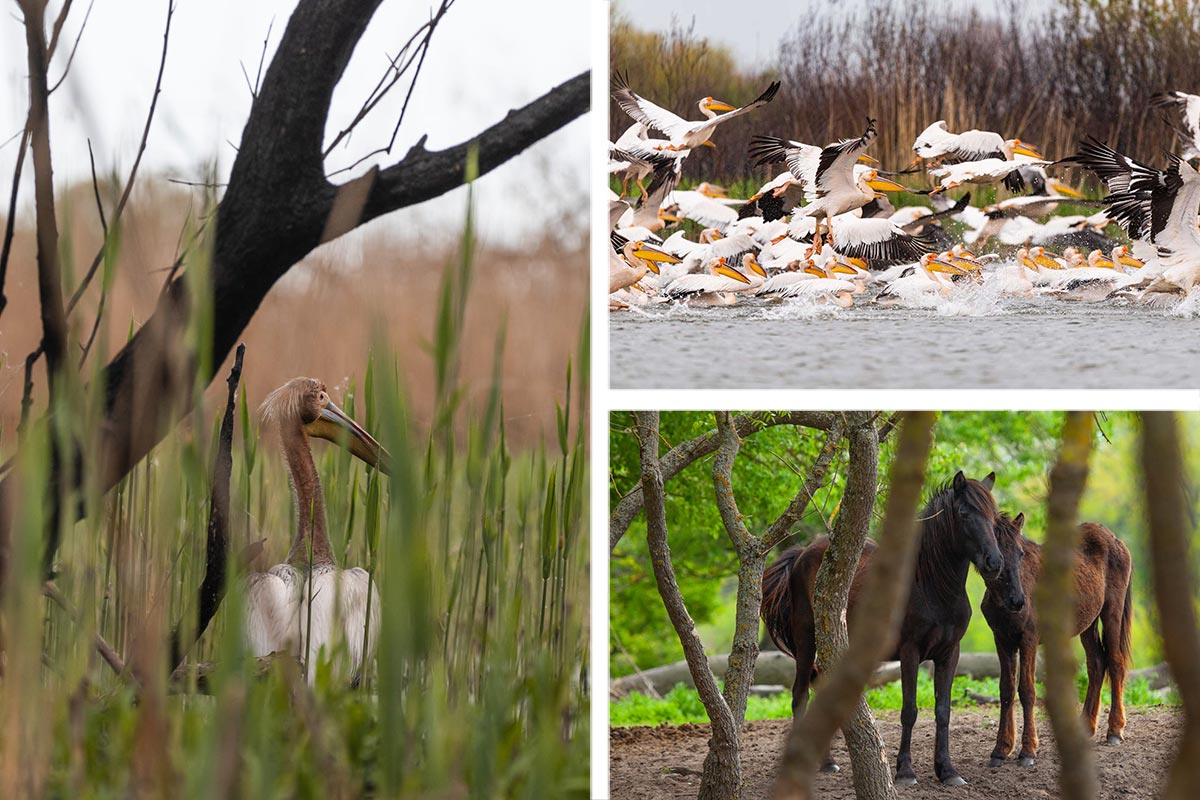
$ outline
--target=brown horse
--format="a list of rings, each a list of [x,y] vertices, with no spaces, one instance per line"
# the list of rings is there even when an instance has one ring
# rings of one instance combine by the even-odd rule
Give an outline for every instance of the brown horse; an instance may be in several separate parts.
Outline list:
[[[1082,523],[1074,573],[1076,592],[1074,634],[1079,636],[1085,650],[1088,682],[1082,716],[1090,735],[1095,733],[1105,672],[1110,680],[1111,696],[1107,740],[1108,744],[1120,744],[1125,721],[1123,690],[1130,657],[1132,559],[1128,549],[1110,530],[1096,523]],[[1000,724],[990,766],[1000,766],[1015,746],[1013,688],[1019,659],[1018,691],[1024,715],[1020,766],[1035,764],[1038,741],[1034,718],[1036,653],[1039,640],[1035,610],[1032,603],[1013,609],[1003,599],[1016,589],[1030,596],[1041,572],[1041,546],[1022,535],[1023,513],[1012,520],[1003,514],[997,525],[997,540],[1007,565],[995,579],[985,579],[987,587],[980,609],[991,626],[1000,662]],[[1019,571],[1007,568],[1016,555]]]
[[[959,656],[959,645],[972,613],[965,585],[971,563],[988,578],[1000,572],[1004,564],[993,533],[999,512],[991,492],[995,477],[994,473],[979,481],[966,478],[960,470],[949,483],[939,487],[920,515],[920,542],[913,582],[893,659],[900,660],[903,693],[902,738],[896,764],[896,783],[903,786],[917,783],[910,756],[911,734],[917,717],[916,694],[918,665],[928,658],[935,663],[936,717],[935,772],[944,785],[964,785],[951,761],[948,741],[951,687]],[[764,572],[762,615],[768,631],[781,650],[793,655],[797,662],[792,704],[794,718],[804,715],[810,684],[814,677],[815,639],[812,599],[817,570],[830,541],[823,536],[806,547],[791,547]],[[849,593],[849,607],[853,610],[869,573],[877,545],[869,539],[859,560]],[[823,771],[838,769],[828,756]],[[850,616],[850,635],[854,636],[855,618]]]

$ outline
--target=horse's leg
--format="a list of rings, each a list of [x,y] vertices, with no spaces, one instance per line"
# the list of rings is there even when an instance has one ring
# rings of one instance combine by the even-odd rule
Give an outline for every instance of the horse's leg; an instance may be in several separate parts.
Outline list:
[[[1015,744],[1014,702],[1015,696],[1015,684],[1017,665],[1017,655],[1016,651],[1004,645],[996,637],[996,646],[1000,664],[999,679],[1000,703],[1000,718],[995,747],[991,756],[990,766],[999,767],[1011,752]]]
[[[1123,698],[1127,667],[1125,653],[1121,645],[1121,632],[1124,598],[1123,593],[1117,603],[1107,602],[1103,611],[1103,645],[1107,655],[1107,668],[1110,681],[1111,701],[1108,723],[1107,743],[1113,745],[1121,743],[1126,719]]]
[[[1034,764],[1038,747],[1038,739],[1035,719],[1036,693],[1035,680],[1037,645],[1037,636],[1027,635],[1022,642],[1020,656],[1020,670],[1018,690],[1023,712],[1022,748],[1018,760],[1019,766],[1030,766]]]
[[[966,781],[959,775],[951,760],[949,749],[949,722],[951,706],[952,684],[955,674],[959,657],[959,647],[956,643],[949,654],[939,660],[935,660],[934,680],[935,684],[935,719],[936,723],[935,746],[935,772],[943,785],[954,786],[966,785]]]
[[[1100,640],[1098,630],[1098,620],[1094,620],[1091,625],[1080,634],[1080,639],[1084,648],[1088,681],[1083,708],[1083,721],[1090,737],[1095,734],[1104,677],[1107,665],[1105,652]]]
[[[917,674],[919,666],[919,654],[914,647],[902,647],[899,654],[900,658],[902,690],[902,709],[901,713],[902,735],[896,763],[895,785],[908,786],[917,784],[917,779],[911,764],[911,756],[910,752],[912,731],[918,715],[916,700],[917,684]]]
[[[796,673],[793,689],[792,711],[794,719],[800,719],[806,711],[815,663],[815,631],[799,621],[794,630]],[[824,761],[821,767],[821,772],[836,772],[840,769],[832,757],[831,751],[827,751]]]

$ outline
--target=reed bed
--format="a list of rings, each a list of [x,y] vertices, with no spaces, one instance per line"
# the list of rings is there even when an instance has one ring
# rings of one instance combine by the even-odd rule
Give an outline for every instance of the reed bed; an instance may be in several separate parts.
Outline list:
[[[709,94],[737,105],[755,98],[771,79],[781,79],[782,88],[772,103],[719,130],[716,149],[704,148],[690,156],[684,175],[713,181],[759,180],[773,175],[768,168],[755,170],[746,157],[750,136],[762,132],[820,145],[862,133],[867,116],[876,118],[880,138],[870,151],[889,169],[903,169],[914,158],[910,147],[921,129],[942,118],[952,131],[984,128],[1040,145],[1050,158],[1067,157],[1085,134],[1091,134],[1152,163],[1163,163],[1164,152],[1178,152],[1176,134],[1148,104],[1153,93],[1174,89],[1200,93],[1200,76],[1195,66],[1200,47],[1200,3],[1195,0],[1107,0],[1061,0],[1043,5],[1009,0],[989,15],[948,4],[877,0],[856,13],[833,15],[814,4],[771,19],[781,36],[777,60],[760,68],[741,68],[726,49],[702,39],[680,21],[664,35],[638,31],[635,10],[615,15],[610,50],[613,67],[627,72],[634,91],[693,119],[696,100]],[[632,122],[614,103],[610,103],[610,134],[615,138]]]
[[[552,420],[546,440],[513,445],[508,403],[510,349],[519,325],[469,320],[492,265],[476,256],[469,215],[456,255],[423,277],[436,284],[425,339],[430,361],[430,379],[414,380],[405,367],[414,357],[381,322],[356,356],[335,399],[392,453],[392,475],[382,477],[332,445],[315,453],[327,500],[329,530],[340,563],[370,570],[379,588],[382,617],[377,661],[357,690],[335,677],[340,648],[316,665],[311,689],[295,663],[277,659],[264,667],[248,656],[239,625],[243,598],[236,574],[221,609],[179,675],[169,676],[168,636],[173,624],[194,620],[197,589],[205,571],[205,529],[217,424],[196,386],[197,410],[107,496],[84,490],[85,519],[65,527],[53,577],[62,603],[43,596],[42,547],[51,436],[87,442],[100,416],[96,397],[76,378],[62,394],[48,424],[35,419],[26,430],[14,472],[20,484],[11,585],[1,612],[6,658],[0,686],[0,797],[230,796],[431,797],[584,797],[588,789],[586,511],[587,338],[582,301],[575,308],[572,352],[556,365],[557,385],[539,401]],[[243,569],[264,569],[284,560],[295,522],[285,467],[269,439],[260,441],[257,414],[243,387],[233,452],[232,559],[261,538],[263,551]],[[244,382],[258,387],[257,370],[300,372],[250,336]],[[483,382],[467,358],[482,337],[492,356]],[[128,663],[120,675],[96,654],[98,634]],[[328,312],[310,322],[317,334],[338,327]],[[352,282],[342,279],[324,288],[328,299]],[[84,476],[94,455],[85,449]]]

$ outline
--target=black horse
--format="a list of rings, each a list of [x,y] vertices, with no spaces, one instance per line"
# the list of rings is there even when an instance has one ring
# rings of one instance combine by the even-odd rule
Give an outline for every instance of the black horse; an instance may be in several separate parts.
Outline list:
[[[934,663],[936,736],[935,772],[944,785],[965,785],[951,761],[948,742],[951,688],[959,657],[960,641],[968,625],[972,612],[965,585],[971,563],[986,577],[996,577],[1005,564],[996,542],[995,527],[999,512],[991,491],[995,478],[994,472],[981,480],[967,479],[960,470],[951,481],[938,487],[919,516],[920,542],[911,590],[893,658],[900,661],[903,695],[902,738],[897,758],[895,782],[900,786],[917,783],[910,756],[911,733],[917,717],[916,697],[918,664],[930,658]],[[807,546],[790,548],[764,572],[762,614],[769,633],[780,649],[794,656],[797,665],[793,696],[793,716],[800,717],[806,708],[810,683],[814,679],[815,637],[811,600],[817,571],[829,542],[825,536]],[[848,606],[853,609],[869,572],[877,545],[868,539],[851,583]],[[838,769],[828,757],[823,771]],[[850,617],[850,635],[854,635],[854,616]]]

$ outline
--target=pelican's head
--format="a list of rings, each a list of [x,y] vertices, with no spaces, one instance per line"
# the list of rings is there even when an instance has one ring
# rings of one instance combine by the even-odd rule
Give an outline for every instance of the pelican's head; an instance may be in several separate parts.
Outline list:
[[[713,261],[710,267],[712,274],[727,277],[744,284],[751,284],[751,281],[739,271],[729,266],[725,257],[722,257]]]
[[[698,106],[701,112],[706,116],[710,118],[715,117],[717,112],[727,112],[735,110],[735,107],[725,102],[717,100],[709,95],[699,101]]]
[[[1010,161],[1017,155],[1020,155],[1038,159],[1044,159],[1043,155],[1035,146],[1025,143],[1018,139],[1009,139],[1004,144],[1004,150]]]
[[[348,448],[356,457],[386,474],[390,474],[389,456],[386,450],[332,401],[323,382],[313,378],[299,377],[291,380],[275,390],[265,399],[260,408],[260,413],[264,423],[277,426],[282,430],[293,426],[312,436],[334,442]]]
[[[1136,268],[1140,268],[1144,266],[1145,262],[1131,255],[1129,246],[1120,245],[1112,250],[1112,261],[1118,264]]]
[[[743,257],[743,264],[744,270],[752,272],[764,278],[767,278],[767,274],[764,269],[758,261],[754,253],[746,253]]]
[[[628,259],[640,259],[654,274],[660,274],[659,263],[680,263],[680,259],[666,252],[647,244],[643,242],[629,242],[624,246],[623,251]]]
[[[1096,249],[1090,252],[1087,260],[1089,265],[1094,268],[1115,268],[1116,264],[1103,254],[1102,250]]]
[[[905,187],[891,180],[881,176],[877,170],[872,169],[863,172],[859,179],[860,185],[872,193],[880,193],[886,191],[905,191]]]

